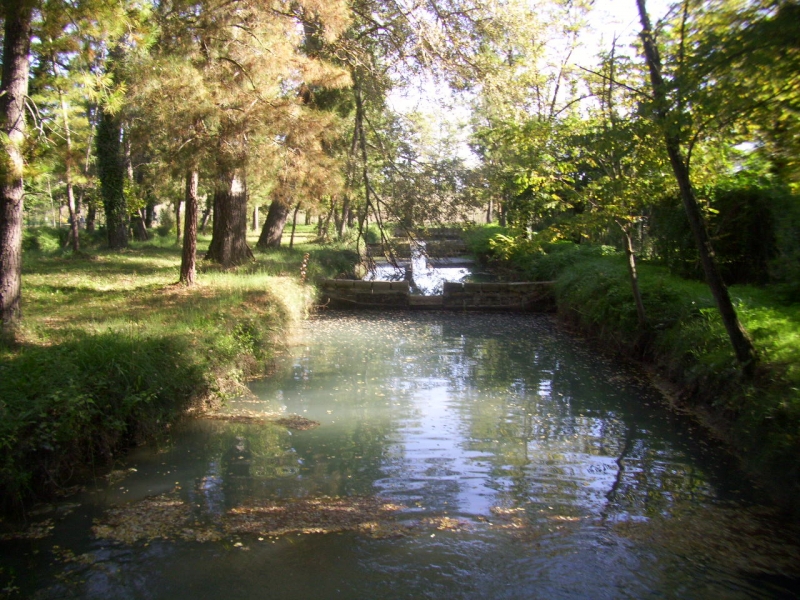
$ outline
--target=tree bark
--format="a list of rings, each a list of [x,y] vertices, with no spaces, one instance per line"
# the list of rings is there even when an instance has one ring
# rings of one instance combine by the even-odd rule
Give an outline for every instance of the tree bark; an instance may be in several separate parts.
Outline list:
[[[86,224],[86,231],[92,234],[95,230],[96,216],[96,208],[94,203],[90,203],[88,207],[87,213]]]
[[[290,238],[289,249],[293,249],[295,233],[296,229],[297,221],[297,216],[302,204],[298,202],[295,207],[293,214],[291,233]]]
[[[334,226],[338,240],[343,237],[345,220],[346,218],[345,211],[348,201],[348,197],[346,193],[343,198],[341,212],[337,210],[336,203],[332,206],[333,212]]]
[[[182,200],[178,199],[175,204],[175,211],[176,233],[176,241],[180,241],[181,237],[181,225],[180,221],[181,215],[181,201]]]
[[[147,203],[145,207],[145,214],[144,218],[145,224],[146,229],[151,229],[155,215],[155,202],[152,198],[152,195],[148,194],[149,198]]]
[[[671,166],[680,190],[681,197],[699,253],[706,279],[716,303],[739,364],[746,376],[753,373],[757,360],[755,348],[741,324],[719,270],[707,229],[692,186],[688,167],[683,156],[679,135],[670,124],[670,110],[668,106],[667,87],[661,72],[661,63],[644,0],[636,0],[642,28],[641,38],[656,103],[656,118],[663,131],[665,143]]]
[[[1,340],[13,341],[21,315],[21,260],[23,204],[24,197],[23,178],[23,157],[21,148],[25,135],[25,124],[24,103],[27,95],[30,66],[29,57],[33,3],[27,0],[7,0],[4,4],[4,30],[2,68],[2,76],[0,82],[0,130],[5,136],[0,153],[0,316],[2,320]]]
[[[281,239],[288,217],[290,210],[290,206],[282,201],[276,198],[270,205],[259,239],[257,243],[257,248],[264,250],[270,248],[279,248],[281,244]]]
[[[212,231],[212,239],[207,253],[206,258],[222,265],[226,268],[243,264],[254,257],[246,242],[247,222],[248,217],[246,187],[240,176],[234,173],[224,173],[219,177],[214,195],[213,205],[214,217]]]
[[[634,251],[630,230],[630,225],[618,223],[622,231],[624,237],[629,277],[637,311],[638,323],[640,327],[645,328],[647,324],[646,312],[638,282],[638,276],[636,260],[636,255]]]
[[[145,219],[141,209],[131,218],[132,229],[133,227],[134,238],[138,241],[147,241],[149,237],[145,223]]]
[[[80,211],[80,205],[75,196],[73,182],[73,166],[74,161],[69,118],[67,103],[62,90],[59,88],[58,92],[60,101],[64,131],[64,136],[66,148],[65,163],[65,178],[67,201],[68,208],[70,216],[70,233],[68,237],[68,243],[71,242],[72,249],[75,254],[80,251],[79,229]],[[55,64],[55,58],[52,63]]]
[[[199,173],[195,170],[189,170],[186,175],[185,204],[185,220],[180,277],[180,283],[186,286],[194,285],[196,277],[196,259],[198,198]]]
[[[336,206],[337,202],[335,198],[331,200],[331,204],[330,208],[325,217],[324,222],[320,227],[320,233],[317,237],[321,240],[328,240],[329,236],[330,224],[331,220],[336,213]],[[322,222],[322,217],[323,216],[319,215],[319,221]]]
[[[212,209],[212,200],[207,195],[206,200],[206,204],[203,212],[201,217],[200,232],[205,234],[206,225],[211,215]]]
[[[106,222],[108,245],[110,249],[121,249],[127,247],[129,222],[126,200],[124,193],[125,170],[121,144],[121,126],[119,118],[101,109],[96,139],[97,167],[100,184],[100,189],[106,217]]]
[[[132,157],[132,148],[130,136],[126,130],[123,136],[123,156],[126,178],[131,188],[135,182],[135,176]],[[138,210],[129,218],[135,241],[147,241],[149,238],[144,220],[144,216],[141,210]]]

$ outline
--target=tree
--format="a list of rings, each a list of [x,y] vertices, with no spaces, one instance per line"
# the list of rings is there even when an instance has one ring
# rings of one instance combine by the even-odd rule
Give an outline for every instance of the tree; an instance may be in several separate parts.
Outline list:
[[[74,14],[55,3],[48,3],[36,20],[31,51],[33,62],[29,95],[35,109],[38,133],[30,142],[29,147],[34,148],[36,161],[29,163],[29,190],[37,175],[45,168],[48,176],[54,176],[57,188],[63,187],[71,225],[68,240],[74,252],[80,251],[79,226],[82,220],[82,210],[87,191],[92,185],[90,173],[94,128],[95,108],[90,70],[99,65],[97,52],[102,36],[100,23],[94,18],[80,20],[80,36],[76,35],[73,25]]]
[[[198,202],[198,185],[199,175],[197,171],[189,169],[186,174],[185,211],[185,222],[179,282],[188,287],[194,285],[196,276],[196,257]]]
[[[477,91],[473,108],[473,131],[472,148],[483,160],[483,169],[489,188],[497,190],[493,199],[499,206],[502,222],[524,231],[543,228],[564,214],[580,213],[583,208],[579,199],[569,189],[579,183],[566,181],[573,174],[563,172],[562,164],[569,162],[572,150],[565,141],[574,123],[580,123],[580,117],[576,112],[580,102],[591,94],[581,89],[572,57],[578,43],[578,35],[587,7],[585,2],[563,3],[546,1],[534,9],[522,2],[508,2],[498,14],[482,43],[477,57],[478,77],[468,85]]]
[[[757,361],[755,348],[741,324],[717,265],[714,252],[692,184],[688,163],[681,146],[686,141],[682,134],[681,107],[672,105],[670,99],[670,88],[662,73],[661,58],[644,0],[636,0],[642,27],[641,37],[645,59],[648,67],[655,106],[653,118],[661,129],[664,144],[698,250],[705,275],[738,361],[745,374],[752,374]]]
[[[2,319],[2,339],[12,339],[20,317],[22,221],[23,201],[23,159],[21,147],[25,136],[25,99],[27,95],[30,64],[29,55],[34,4],[31,0],[6,0],[3,4],[4,30],[2,72],[0,83],[0,131],[3,147],[0,157],[0,315]]]
[[[100,183],[100,191],[106,218],[107,239],[109,248],[117,250],[127,247],[128,243],[129,217],[125,193],[126,168],[123,161],[122,144],[121,138],[123,133],[121,121],[119,115],[111,112],[106,108],[100,110],[96,141],[97,170]]]
[[[637,92],[645,76],[624,57],[618,56],[615,39],[610,52],[602,58],[601,72],[586,80],[598,104],[589,110],[589,118],[585,120],[587,131],[581,135],[570,138],[569,142],[582,150],[581,163],[575,167],[583,170],[588,166],[591,174],[582,193],[589,208],[581,215],[582,219],[602,228],[612,224],[622,233],[630,280],[640,329],[647,330],[647,316],[638,281],[637,259],[634,244],[635,231],[645,219],[646,209],[653,199],[664,195],[666,188],[664,177],[666,164],[658,143],[658,133],[651,122],[640,115],[641,95]]]

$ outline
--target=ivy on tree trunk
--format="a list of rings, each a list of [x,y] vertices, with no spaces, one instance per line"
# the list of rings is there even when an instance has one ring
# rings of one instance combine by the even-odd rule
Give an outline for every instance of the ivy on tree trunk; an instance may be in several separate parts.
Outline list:
[[[129,218],[124,191],[126,172],[122,150],[121,137],[122,130],[119,118],[107,111],[101,109],[96,138],[97,162],[97,168],[100,181],[100,190],[105,212],[108,244],[110,249],[121,249],[127,247],[128,243]]]

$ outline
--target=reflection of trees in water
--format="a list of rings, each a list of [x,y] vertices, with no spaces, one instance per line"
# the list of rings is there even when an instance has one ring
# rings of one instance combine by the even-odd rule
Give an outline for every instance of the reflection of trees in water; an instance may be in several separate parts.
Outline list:
[[[613,488],[608,495],[608,515],[623,514],[627,516],[650,516],[662,515],[687,502],[713,497],[714,493],[704,472],[687,460],[679,462],[680,455],[676,450],[663,443],[655,442],[643,432],[634,430],[625,454],[621,455],[619,460],[620,468]]]
[[[203,471],[192,476],[194,484],[185,491],[192,505],[202,512],[216,516],[246,498],[270,497],[274,487],[273,483],[296,473],[298,465],[296,455],[293,451],[285,428],[269,423],[250,424],[206,421],[202,425],[211,433],[203,438],[203,443],[196,443],[191,447],[197,465],[206,465]],[[197,462],[198,454],[202,459]]]
[[[417,401],[438,386],[446,387],[448,411],[453,411],[461,446],[486,473],[486,486],[497,490],[498,503],[516,506],[532,502],[569,505],[592,512],[631,511],[641,515],[667,508],[678,498],[707,492],[700,473],[681,458],[666,459],[675,452],[660,436],[646,433],[664,426],[650,421],[641,422],[632,407],[641,400],[637,391],[619,383],[616,370],[553,329],[548,319],[486,315],[454,315],[377,318],[373,315],[350,315],[342,319],[313,323],[315,343],[292,363],[292,379],[283,383],[282,399],[293,406],[310,409],[327,388],[337,388],[337,407],[347,407],[348,422],[338,421],[336,435],[326,437],[323,428],[291,440],[301,476],[281,483],[283,493],[329,494],[370,493],[372,482],[415,470],[403,455],[406,450],[398,430],[420,418]],[[458,483],[451,479],[447,459],[433,459],[422,476],[429,492],[449,496],[458,494]],[[383,405],[383,397],[391,398],[390,417],[376,418],[374,410]]]

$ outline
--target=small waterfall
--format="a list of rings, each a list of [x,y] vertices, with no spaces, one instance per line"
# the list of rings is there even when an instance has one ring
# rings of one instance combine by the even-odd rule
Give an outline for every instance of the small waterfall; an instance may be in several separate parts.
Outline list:
[[[397,266],[385,263],[376,266],[375,270],[366,275],[365,280],[380,281],[409,281],[411,295],[441,295],[444,281],[462,281],[470,275],[470,269],[462,265],[454,266],[433,266],[428,256],[426,242],[421,240],[410,240],[410,260]]]
[[[426,253],[425,254],[426,243],[419,240],[411,241],[410,247],[411,257],[411,270],[413,278],[422,278],[428,271],[428,261]]]

